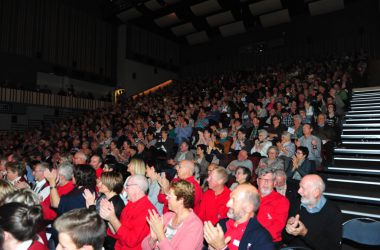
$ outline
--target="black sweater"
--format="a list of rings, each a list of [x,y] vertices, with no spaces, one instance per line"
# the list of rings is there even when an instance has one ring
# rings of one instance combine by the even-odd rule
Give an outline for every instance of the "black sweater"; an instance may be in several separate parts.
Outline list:
[[[316,250],[333,250],[340,249],[340,243],[342,235],[342,217],[340,209],[331,202],[332,201],[327,200],[321,211],[313,214],[307,212],[307,210],[303,207],[302,207],[296,211],[291,212],[290,216],[295,216],[296,214],[300,214],[300,220],[305,226],[309,230],[305,237],[300,236],[296,237],[288,234],[284,228],[283,233],[283,240],[287,245],[292,246],[302,246],[310,248]]]

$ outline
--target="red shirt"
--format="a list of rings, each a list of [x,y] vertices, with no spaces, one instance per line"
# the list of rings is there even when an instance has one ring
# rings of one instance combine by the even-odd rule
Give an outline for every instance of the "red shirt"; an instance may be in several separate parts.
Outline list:
[[[215,195],[214,191],[210,189],[206,191],[203,195],[203,197],[200,206],[199,214],[198,214],[200,219],[204,222],[205,221],[210,221],[215,225],[219,220],[227,217],[227,215],[228,209],[226,205],[230,198],[230,193],[231,193],[230,189],[225,186],[224,185],[224,190],[219,195]]]
[[[55,219],[57,215],[56,211],[51,208],[50,205],[50,194],[46,199],[41,202],[42,209],[43,211],[43,215],[45,220],[53,220]],[[68,183],[63,186],[57,186],[57,191],[59,196],[61,196],[67,194],[73,190],[74,186],[74,185],[71,180]]]
[[[121,226],[116,233],[117,234],[112,234],[108,228],[106,233],[116,239],[115,250],[141,250],[141,244],[144,238],[150,233],[150,229],[145,217],[149,217],[148,210],[153,210],[157,211],[154,206],[149,200],[146,195],[142,197],[142,198],[135,202],[128,201],[128,203],[123,210],[120,217]]]
[[[238,250],[240,242],[248,224],[249,220],[236,226],[234,225],[235,221],[231,219],[226,222],[226,230],[225,237],[226,239],[229,235],[231,238],[231,239],[228,244],[228,249],[233,250]]]
[[[196,214],[199,215],[199,211],[200,203],[202,199],[202,190],[199,184],[192,175],[191,177],[184,179],[187,181],[193,184],[195,190],[195,194],[194,205],[193,209]],[[168,202],[166,198],[166,195],[162,193],[159,193],[157,199],[158,197],[158,202],[163,203],[164,205],[163,209],[163,213],[166,213],[168,210]],[[172,180],[172,182],[176,182],[180,180],[179,178],[176,178]]]
[[[96,178],[99,179],[100,178],[102,173],[103,173],[103,169],[100,167],[95,170],[96,172]]]
[[[262,226],[270,233],[273,239],[273,242],[278,242],[282,240],[281,233],[286,224],[290,204],[287,198],[273,190],[268,196],[262,197],[257,215],[257,219]]]

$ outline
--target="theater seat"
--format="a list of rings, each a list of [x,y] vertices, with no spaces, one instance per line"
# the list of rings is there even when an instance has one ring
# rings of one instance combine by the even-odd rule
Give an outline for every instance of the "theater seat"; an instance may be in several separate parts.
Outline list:
[[[369,218],[357,218],[349,220],[343,223],[343,234],[342,238],[348,240],[355,242],[364,246],[380,246],[380,222]]]

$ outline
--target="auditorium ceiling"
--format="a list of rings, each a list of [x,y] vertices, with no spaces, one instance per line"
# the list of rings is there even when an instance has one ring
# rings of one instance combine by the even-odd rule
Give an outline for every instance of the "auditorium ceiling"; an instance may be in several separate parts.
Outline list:
[[[298,17],[312,16],[316,16],[342,10],[346,4],[355,0],[104,0],[107,1],[112,10],[112,15],[118,18],[121,23],[131,23],[181,43],[185,43],[193,45],[209,42],[213,39],[223,38],[251,32],[259,32],[260,30],[296,21]]]

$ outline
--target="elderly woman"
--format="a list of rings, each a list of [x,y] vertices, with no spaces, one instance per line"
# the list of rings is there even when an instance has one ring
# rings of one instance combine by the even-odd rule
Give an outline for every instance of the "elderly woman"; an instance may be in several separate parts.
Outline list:
[[[294,126],[289,129],[289,132],[292,134],[291,139],[297,139],[303,136],[302,125],[302,117],[299,115],[295,115],[293,116]]]
[[[235,189],[238,185],[243,184],[250,184],[251,177],[251,171],[247,168],[243,166],[238,166],[240,167],[237,167],[235,175],[236,181],[230,187],[230,189],[231,191]]]
[[[294,156],[296,148],[294,143],[291,142],[291,135],[289,132],[285,131],[284,131],[281,136],[281,141],[276,144],[280,151],[279,156],[292,157]]]
[[[19,162],[7,162],[5,165],[7,173],[7,179],[12,185],[16,187],[20,184],[22,183],[26,183],[26,179],[23,176],[24,172],[26,171],[25,166],[23,163]]]
[[[155,249],[163,250],[167,249],[188,250],[195,250],[202,249],[203,243],[203,224],[191,208],[193,207],[195,192],[192,184],[183,180],[181,180],[172,184],[169,190],[168,199],[168,205],[171,212],[167,212],[162,217],[153,210],[149,210],[149,217],[147,221],[150,227],[150,234],[142,241],[142,250]]]
[[[256,174],[258,173],[259,169],[264,168],[268,168],[272,170],[273,172],[278,169],[284,170],[284,162],[282,159],[278,158],[279,152],[279,151],[278,147],[274,146],[270,146],[267,152],[268,157],[266,158],[262,158],[259,163],[258,167],[256,170]]]
[[[253,147],[250,152],[252,156],[266,157],[267,155],[267,151],[270,146],[272,146],[272,142],[268,141],[268,133],[266,130],[262,129],[258,131],[258,139],[256,139]]]

